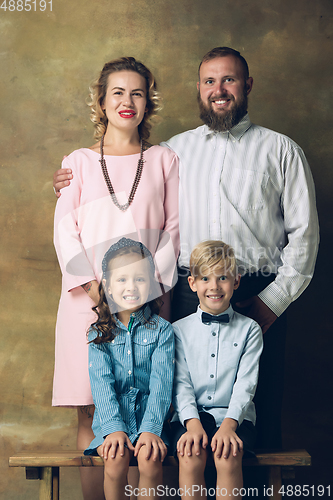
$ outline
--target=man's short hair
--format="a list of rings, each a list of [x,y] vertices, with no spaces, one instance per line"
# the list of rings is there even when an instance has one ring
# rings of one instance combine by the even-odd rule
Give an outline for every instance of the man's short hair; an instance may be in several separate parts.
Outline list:
[[[191,254],[190,261],[190,269],[191,275],[195,278],[202,276],[208,273],[218,266],[219,267],[224,267],[226,272],[230,272],[233,276],[237,274],[237,268],[235,255],[233,248],[221,241],[217,240],[208,240],[199,243],[194,248]]]
[[[203,62],[209,61],[215,58],[221,57],[232,56],[236,58],[241,62],[243,70],[244,77],[245,83],[249,76],[249,70],[247,62],[243,56],[237,51],[231,48],[227,47],[216,47],[211,50],[205,54],[199,66],[198,73],[200,79],[200,69]]]

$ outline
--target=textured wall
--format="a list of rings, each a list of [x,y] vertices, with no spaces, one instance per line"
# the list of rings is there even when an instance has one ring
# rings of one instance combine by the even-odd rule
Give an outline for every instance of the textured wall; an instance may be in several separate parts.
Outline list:
[[[307,476],[307,485],[327,480],[323,457],[329,446],[331,404],[327,397],[326,373],[331,364],[332,340],[328,313],[330,309],[328,273],[331,267],[331,194],[333,175],[329,161],[332,156],[332,22],[333,6],[330,0],[131,0],[67,1],[53,0],[53,10],[22,12],[0,9],[1,188],[1,302],[0,401],[1,408],[0,461],[0,499],[35,499],[38,483],[25,481],[23,470],[7,469],[8,455],[27,449],[73,448],[75,444],[75,411],[51,407],[55,320],[60,288],[60,275],[52,242],[52,229],[55,200],[51,187],[52,174],[64,155],[79,147],[92,145],[92,131],[85,102],[88,85],[108,59],[123,55],[133,55],[147,64],[156,75],[165,100],[163,121],[155,128],[152,139],[156,142],[199,124],[196,101],[196,70],[202,55],[214,46],[227,45],[240,50],[248,61],[255,85],[250,97],[250,113],[253,121],[291,136],[306,152],[315,178],[321,223],[322,244],[315,278],[306,292],[289,310],[290,326],[287,357],[284,432],[286,446],[307,447],[314,455],[313,476]],[[63,499],[81,499],[77,471],[65,471],[63,475]]]

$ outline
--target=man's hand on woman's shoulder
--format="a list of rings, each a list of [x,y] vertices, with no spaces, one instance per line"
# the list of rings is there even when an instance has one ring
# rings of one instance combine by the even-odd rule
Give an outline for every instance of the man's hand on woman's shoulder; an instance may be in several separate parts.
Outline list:
[[[53,187],[55,194],[58,199],[61,195],[61,194],[60,190],[70,184],[70,180],[73,178],[72,171],[71,169],[59,169],[54,173],[53,178]]]

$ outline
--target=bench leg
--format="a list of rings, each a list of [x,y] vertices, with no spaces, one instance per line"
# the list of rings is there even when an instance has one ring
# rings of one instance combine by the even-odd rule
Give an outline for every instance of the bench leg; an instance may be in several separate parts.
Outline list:
[[[279,466],[270,466],[269,469],[269,486],[273,486],[273,500],[281,500],[282,498],[281,493],[279,493],[279,491],[282,485],[281,472],[281,467]]]
[[[41,469],[39,493],[39,500],[59,500],[59,467],[42,467]]]

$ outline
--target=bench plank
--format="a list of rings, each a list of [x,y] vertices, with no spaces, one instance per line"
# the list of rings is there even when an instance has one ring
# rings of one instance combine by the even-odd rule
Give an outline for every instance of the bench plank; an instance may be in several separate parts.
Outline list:
[[[84,456],[82,451],[73,451],[50,452],[44,453],[37,452],[33,453],[25,452],[9,458],[9,467],[26,467],[26,479],[40,479],[39,500],[59,500],[59,467],[100,467],[104,465],[103,459],[99,457],[88,456]],[[273,500],[283,500],[281,494],[277,493],[282,485],[281,470],[284,466],[290,468],[301,466],[311,466],[311,456],[304,450],[292,450],[294,451],[266,452],[258,452],[255,457],[248,458],[243,460],[243,466],[267,466],[269,474],[269,483],[273,488]],[[178,467],[177,462],[174,457],[167,457],[163,465],[167,466]]]
[[[88,456],[84,456],[82,451],[72,451],[49,452],[45,453],[38,452],[32,453],[27,452],[18,454],[9,458],[9,467],[15,467],[80,467],[103,466],[103,459],[100,457]],[[247,466],[311,466],[311,456],[304,450],[294,450],[292,451],[266,452],[260,452],[254,457],[244,459],[243,464]],[[165,461],[165,465],[177,465],[176,460],[171,457],[167,457]]]

